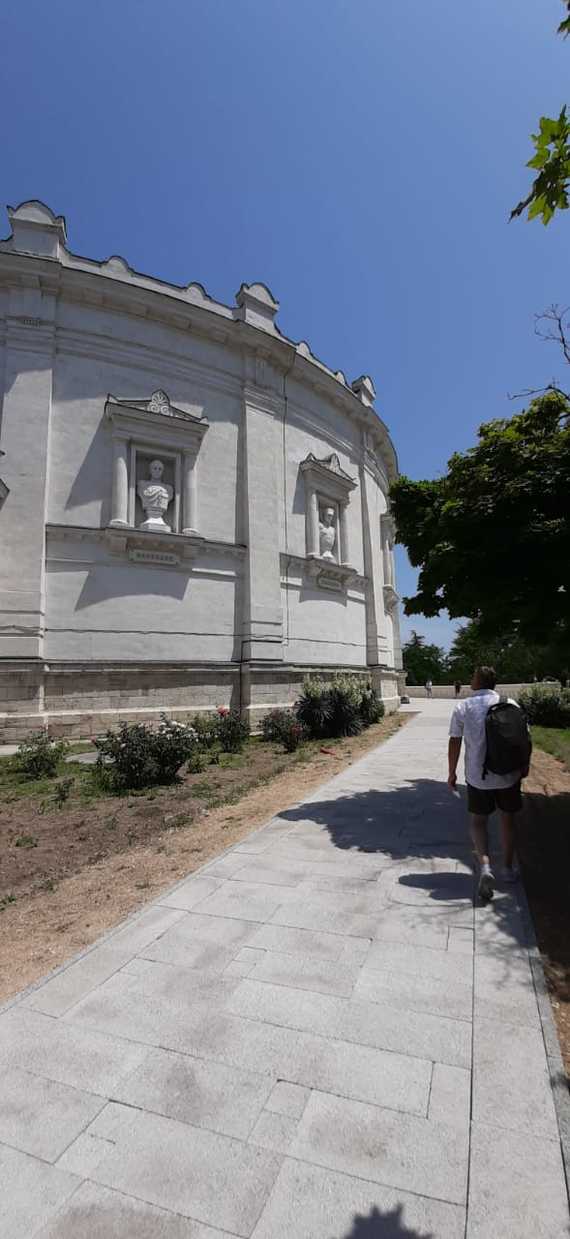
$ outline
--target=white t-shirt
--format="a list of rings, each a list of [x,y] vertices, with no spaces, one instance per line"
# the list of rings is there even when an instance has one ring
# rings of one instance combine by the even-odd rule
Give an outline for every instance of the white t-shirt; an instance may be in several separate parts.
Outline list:
[[[471,697],[456,704],[451,718],[449,736],[464,739],[465,757],[465,781],[472,786],[481,789],[493,790],[511,786],[519,780],[522,772],[516,771],[503,775],[488,772],[484,779],[482,774],[486,755],[486,742],[485,721],[489,707],[500,700],[500,695],[493,690],[483,689],[474,692]],[[508,698],[512,704],[519,704]]]

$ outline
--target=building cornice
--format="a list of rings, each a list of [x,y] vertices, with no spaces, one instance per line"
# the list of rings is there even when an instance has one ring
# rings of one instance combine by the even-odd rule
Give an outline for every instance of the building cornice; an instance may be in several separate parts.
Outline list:
[[[306,341],[296,343],[283,335],[274,322],[279,305],[265,284],[242,284],[233,307],[214,300],[198,283],[178,286],[136,272],[122,257],[114,256],[101,263],[75,254],[66,247],[65,219],[35,200],[8,210],[13,235],[0,242],[0,284],[20,286],[31,277],[39,280],[41,289],[64,298],[167,324],[183,332],[189,331],[256,354],[261,350],[279,374],[290,373],[302,383],[323,393],[366,429],[378,447],[390,481],[398,475],[396,454],[387,428],[373,408],[374,386],[369,376],[359,376],[350,386],[342,370],[333,371],[315,356]]]

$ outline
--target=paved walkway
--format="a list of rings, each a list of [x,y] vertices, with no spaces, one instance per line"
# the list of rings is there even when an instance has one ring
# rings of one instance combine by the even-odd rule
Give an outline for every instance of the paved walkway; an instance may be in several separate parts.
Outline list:
[[[145,910],[74,963],[0,1014],[0,1178],[3,1239],[417,1239],[560,1239],[570,1231],[561,1149],[543,1033],[525,942],[524,913],[512,892],[499,893],[492,906],[474,912],[463,808],[442,784],[449,704],[433,701],[395,737]]]

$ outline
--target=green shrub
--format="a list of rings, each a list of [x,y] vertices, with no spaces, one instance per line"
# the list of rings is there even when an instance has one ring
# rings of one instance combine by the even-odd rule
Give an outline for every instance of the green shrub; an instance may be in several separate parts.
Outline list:
[[[153,730],[146,723],[135,724],[121,723],[117,731],[108,730],[103,738],[94,741],[99,752],[97,774],[101,777],[110,779],[111,788],[117,791],[142,788],[158,784],[173,783],[181,766],[192,758],[198,748],[198,738],[194,727],[173,721],[162,714],[159,727]]]
[[[16,757],[16,764],[18,771],[25,779],[34,780],[54,777],[57,772],[58,766],[67,751],[68,746],[64,740],[53,741],[45,731],[37,731],[19,745]]]
[[[361,691],[360,711],[363,727],[368,727],[379,722],[384,717],[385,709],[383,701],[379,698],[377,692],[370,683],[363,687]]]
[[[193,717],[191,725],[197,736],[200,749],[210,749],[214,747],[218,738],[218,715],[211,713],[200,713]]]
[[[56,807],[61,808],[69,798],[74,784],[74,779],[71,777],[60,780],[55,784],[54,791],[54,799]]]
[[[284,729],[281,739],[284,748],[286,752],[295,752],[305,737],[305,732],[301,722],[291,718],[287,729]]]
[[[235,753],[240,752],[249,738],[249,724],[242,720],[239,712],[221,706],[218,710],[217,738],[221,748],[224,752]]]
[[[295,717],[290,710],[277,708],[274,709],[261,720],[261,729],[263,740],[269,742],[283,742],[285,735],[289,732],[292,722],[296,722]]]
[[[363,727],[379,721],[384,715],[384,706],[371,684],[363,685],[359,678],[346,674],[336,674],[328,683],[317,677],[306,677],[303,686],[303,693],[296,707],[297,719],[311,738],[331,738],[359,734]]]
[[[541,685],[537,684],[526,690],[521,691],[518,699],[520,704],[525,711],[530,723],[547,727],[558,727],[562,728],[570,726],[570,688],[562,689],[555,685]]]
[[[305,737],[305,730],[296,713],[286,709],[274,709],[262,719],[261,726],[263,739],[269,742],[281,743],[287,752],[294,752]]]
[[[330,685],[318,677],[305,677],[303,685],[303,693],[296,706],[297,719],[302,725],[309,736],[314,739],[325,738],[332,734],[330,729],[332,720],[331,713]]]
[[[197,748],[190,756],[187,762],[186,768],[189,774],[202,773],[206,767],[207,761],[206,755]]]
[[[330,688],[331,716],[331,737],[358,735],[362,731],[363,723],[360,709],[362,697],[361,683],[347,675],[338,675],[333,678]]]

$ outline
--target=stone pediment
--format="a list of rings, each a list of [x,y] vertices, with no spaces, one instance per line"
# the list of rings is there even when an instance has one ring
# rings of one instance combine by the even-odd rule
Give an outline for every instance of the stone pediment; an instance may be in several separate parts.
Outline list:
[[[307,475],[312,475],[315,481],[327,482],[333,485],[333,492],[347,494],[354,489],[357,483],[353,478],[342,469],[338,455],[334,452],[323,458],[317,458],[311,451],[300,465],[301,472]]]
[[[137,411],[169,418],[174,418],[200,425],[207,425],[206,419],[187,412],[173,405],[164,390],[158,388],[148,399],[119,399],[109,394],[106,405],[113,408]]]

